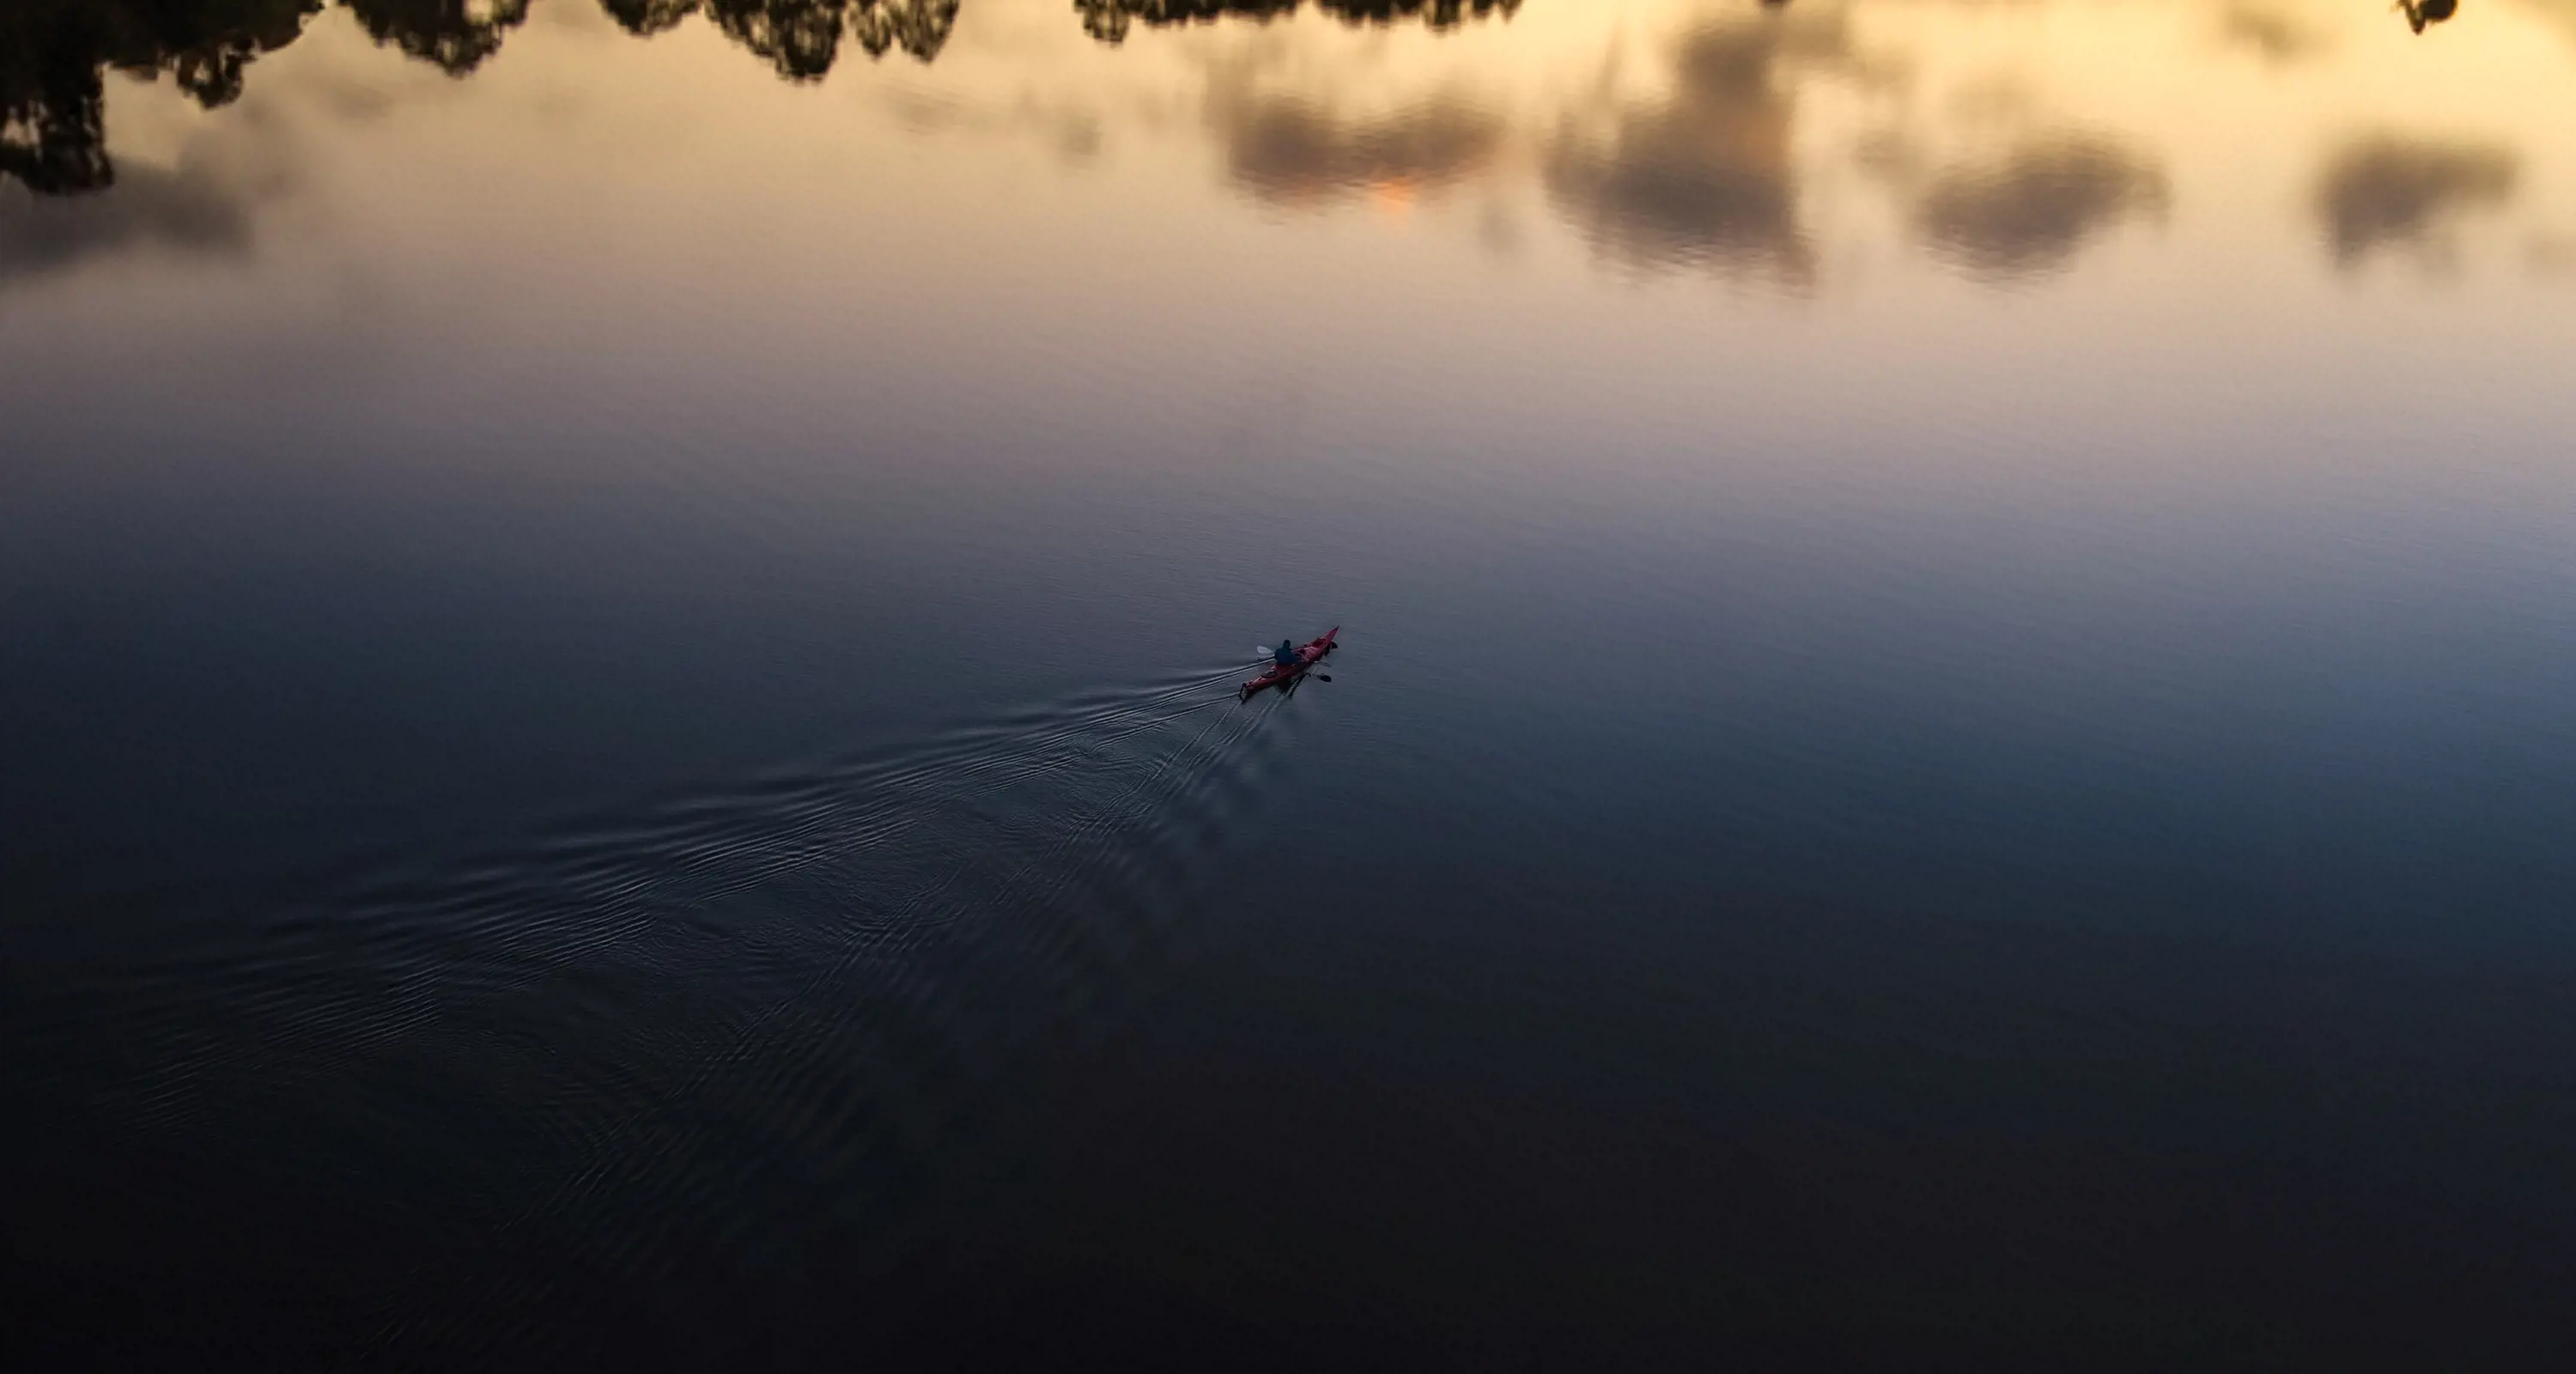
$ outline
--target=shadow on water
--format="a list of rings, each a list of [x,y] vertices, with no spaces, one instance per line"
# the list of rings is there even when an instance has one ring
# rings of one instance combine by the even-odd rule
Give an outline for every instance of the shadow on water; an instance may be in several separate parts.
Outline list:
[[[86,1218],[63,1233],[97,1236],[101,1254],[57,1256],[56,1271],[156,1282],[135,1265],[194,1265],[200,1295],[221,1258],[131,1245],[136,1233],[211,1245],[256,1233],[332,1315],[304,1334],[315,1354],[404,1351],[443,1361],[594,1329],[663,1330],[654,1312],[625,1310],[678,1283],[811,1313],[808,1268],[884,1279],[940,1262],[932,1219],[970,1214],[1047,1108],[1048,1071],[1092,1054],[1177,951],[1176,924],[1222,907],[1207,890],[1223,843],[1249,819],[1281,760],[1272,723],[1284,697],[1237,702],[1232,667],[1083,695],[954,729],[898,750],[786,770],[564,832],[528,851],[430,872],[382,874],[313,897],[156,923],[148,956],[67,934],[13,971],[10,1019],[22,1091],[56,1126],[53,1143],[17,1165],[19,1184]],[[48,1188],[90,1141],[190,1143],[113,1199]],[[220,1319],[219,1313],[164,1310],[170,1329],[79,1333],[79,1339],[158,1341]],[[389,1274],[380,1255],[452,1254],[450,1272]],[[310,1173],[331,1157],[367,1159],[363,1177]],[[430,1324],[457,1311],[477,1313],[471,1330]]]

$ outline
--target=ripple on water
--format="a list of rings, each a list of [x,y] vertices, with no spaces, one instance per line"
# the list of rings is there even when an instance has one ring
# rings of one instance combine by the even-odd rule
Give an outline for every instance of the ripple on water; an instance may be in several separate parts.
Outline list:
[[[505,1314],[637,1288],[694,1265],[760,1265],[763,1240],[827,1219],[898,1237],[944,1187],[1005,1148],[1025,1066],[1101,1035],[1168,956],[1180,922],[1222,907],[1206,900],[1220,839],[1264,795],[1283,761],[1273,729],[1283,698],[1236,702],[1231,668],[1100,690],[953,728],[907,746],[771,772],[549,836],[523,852],[431,872],[386,874],[243,921],[202,922],[153,958],[51,997],[36,1031],[63,1059],[59,1083],[123,1085],[83,1106],[101,1128],[160,1139],[192,1178],[251,1170],[334,1191],[376,1230],[456,1233],[459,1256],[504,1235],[551,1262],[462,1267],[428,1286],[478,1294],[466,1314],[442,1300],[437,1321],[482,1320],[480,1330],[429,1330],[397,1293],[373,1305],[368,1343],[445,1348],[521,1328]],[[302,1160],[363,1161],[367,1178],[300,1179]]]

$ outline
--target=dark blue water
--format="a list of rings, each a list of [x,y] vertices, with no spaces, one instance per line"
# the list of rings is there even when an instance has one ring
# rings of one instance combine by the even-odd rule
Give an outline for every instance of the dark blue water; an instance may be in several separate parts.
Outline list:
[[[1991,94],[1992,33],[1966,11],[1647,4],[1587,29],[1567,7],[1380,7],[1166,26],[1158,9],[850,6],[826,80],[768,11],[720,4],[681,23],[565,0],[533,13],[284,6],[274,17],[9,10],[10,181],[0,184],[0,1051],[8,1346],[29,1365],[1554,1367],[2556,1364],[2576,1214],[2562,1147],[2576,1121],[2576,729],[2563,279],[2546,266],[2569,127],[2537,93],[2576,48],[2475,48],[2549,39],[2549,8],[2435,21],[2425,91],[2488,83],[2510,156],[2434,136],[2249,186],[2184,117],[2115,138],[2124,70],[2266,99],[2286,142],[2420,37],[2402,18],[2272,17],[2328,54],[2286,73],[2203,43],[2252,21],[2052,10],[2006,126],[2039,152],[1979,162],[1992,111],[1886,60]],[[1340,624],[1329,680],[1239,701],[1257,646]],[[173,88],[205,41],[255,54],[239,97]],[[1892,99],[1914,153],[1835,142]],[[2091,70],[2122,24],[2182,46]],[[109,118],[83,143],[84,80]]]

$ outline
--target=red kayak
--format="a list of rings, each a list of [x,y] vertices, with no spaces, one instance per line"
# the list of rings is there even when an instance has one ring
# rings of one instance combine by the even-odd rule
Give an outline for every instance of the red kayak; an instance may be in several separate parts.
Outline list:
[[[1294,665],[1275,665],[1259,676],[1244,683],[1241,689],[1241,698],[1247,700],[1262,690],[1286,685],[1296,680],[1315,664],[1323,659],[1335,646],[1337,625],[1296,651],[1297,661]]]

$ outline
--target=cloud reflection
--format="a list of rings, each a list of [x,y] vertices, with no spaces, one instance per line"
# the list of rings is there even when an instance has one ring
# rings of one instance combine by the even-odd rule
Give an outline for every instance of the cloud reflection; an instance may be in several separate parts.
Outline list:
[[[1849,53],[1839,17],[1830,22],[1756,22],[1685,33],[1672,57],[1674,88],[1667,99],[1615,110],[1602,125],[1572,121],[1547,161],[1547,185],[1561,208],[1585,230],[1597,250],[1621,260],[1652,266],[1703,266],[1803,283],[1814,275],[1813,251],[1799,221],[1797,176],[1791,137],[1795,107],[1793,70],[1843,63]]]
[[[1981,279],[2023,277],[2064,267],[2084,243],[2126,219],[2161,214],[2168,203],[2167,178],[2138,151],[2099,136],[2073,135],[2030,143],[1990,164],[1961,165],[1941,172],[1924,188],[1912,214],[1915,231],[1933,255]]]
[[[1344,191],[1372,189],[1399,192],[1446,183],[1472,171],[1494,154],[1504,130],[1493,112],[1453,99],[1436,99],[1381,117],[1345,123],[1317,106],[1293,97],[1244,95],[1220,98],[1214,105],[1233,177],[1259,195],[1273,200],[1302,201]]]
[[[2317,57],[2332,46],[2329,36],[2286,9],[2242,1],[2227,5],[2219,20],[2219,33],[2226,42],[2249,49],[2275,65],[2287,65]]]
[[[181,255],[238,257],[248,254],[252,241],[249,193],[201,165],[172,170],[150,167],[130,169],[119,181],[115,195],[69,199],[38,198],[0,185],[0,288],[85,261],[124,253],[155,250]]]
[[[2444,251],[2446,230],[2459,216],[2474,209],[2499,207],[2510,198],[2517,184],[2518,161],[2510,150],[2492,146],[2428,141],[2383,134],[2356,139],[2333,156],[2318,183],[2316,207],[2336,264],[2349,269],[2381,249],[2437,254]]]
[[[1078,159],[1117,139],[1179,129],[1213,141],[1227,185],[1272,206],[1346,204],[1367,195],[1390,207],[1474,180],[1490,191],[1477,232],[1502,243],[1510,217],[1544,205],[1601,260],[1644,270],[1707,273],[1806,289],[1833,263],[1868,263],[1876,237],[1983,283],[2023,282],[2069,268],[2091,244],[2166,214],[2174,195],[2160,146],[2195,169],[2227,141],[2213,111],[2244,109],[2328,82],[2373,51],[2353,33],[2388,38],[2388,13],[2335,17],[2298,0],[2211,0],[2165,19],[2093,6],[1762,8],[1747,0],[1674,0],[1597,14],[1554,0],[1490,42],[1408,42],[1358,29],[1401,22],[1421,31],[1520,14],[1519,0],[1028,0],[1016,11],[992,1],[1001,16],[931,78],[889,76],[877,103],[909,127],[1035,130]],[[479,70],[526,29],[530,0],[0,0],[0,179],[49,195],[102,191],[117,180],[106,135],[106,71],[171,78],[202,107],[234,100],[256,58],[295,41],[318,14],[354,22],[378,44],[459,75]],[[2346,268],[2384,249],[2439,255],[2454,220],[2511,199],[2523,168],[2504,148],[2379,136],[2340,149],[2307,192],[2334,262]],[[969,0],[548,0],[559,14],[605,15],[628,33],[655,36],[697,19],[785,80],[810,83],[859,53],[939,57]],[[92,241],[203,254],[237,242],[242,212],[210,183],[146,171],[126,207],[77,231]],[[2212,82],[2207,106],[2171,100],[2152,64],[2082,66],[2131,44],[2176,43]],[[10,271],[80,258],[71,224],[11,218]],[[2008,31],[2025,13],[2083,41],[2063,52]],[[2281,74],[2213,54],[2217,42],[2302,69]],[[2516,0],[2527,17],[2576,16],[2576,0]],[[2406,45],[2407,70],[2435,71],[2449,46]],[[333,113],[353,117],[369,98],[358,77]],[[1239,19],[1228,33],[1129,36]],[[1131,46],[1107,63],[1086,36]],[[2511,13],[2502,3],[2469,9],[2479,23]]]
[[[2542,22],[2561,31],[2562,36],[2576,43],[2576,0],[2521,0],[2522,7]]]

